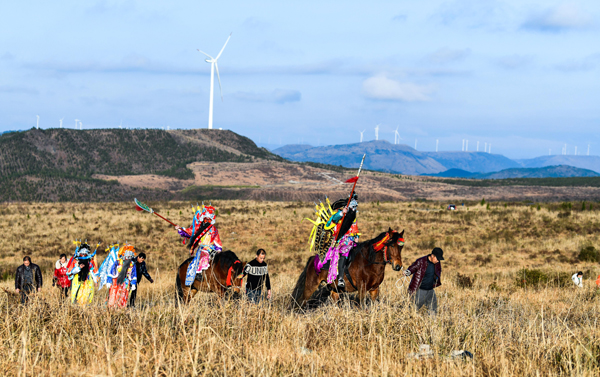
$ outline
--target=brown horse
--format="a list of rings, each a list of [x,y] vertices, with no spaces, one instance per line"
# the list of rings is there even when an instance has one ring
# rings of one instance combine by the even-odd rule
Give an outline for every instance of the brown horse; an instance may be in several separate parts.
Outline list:
[[[403,236],[404,230],[400,233],[390,228],[387,232],[382,233],[372,240],[360,243],[351,250],[348,257],[348,262],[346,285],[345,292],[358,292],[359,300],[362,305],[368,291],[372,300],[378,299],[379,293],[379,287],[384,278],[385,264],[390,263],[395,271],[400,271],[402,266],[401,251],[404,244]],[[310,257],[304,270],[300,276],[292,293],[291,307],[302,308],[309,303],[322,282],[327,280],[328,269],[324,268],[317,274],[314,264],[316,256]],[[334,300],[338,300],[337,283],[333,282],[329,289]],[[383,242],[383,250],[378,252],[374,250],[374,245]]]
[[[245,266],[232,251],[222,251],[215,255],[208,269],[203,272],[203,277],[202,281],[194,280],[191,287],[185,286],[185,282],[188,266],[194,258],[191,257],[181,264],[178,270],[176,278],[176,285],[178,297],[186,304],[193,298],[198,291],[217,293],[220,297],[224,297],[226,293],[233,291],[234,297],[239,296],[242,282],[242,274]]]

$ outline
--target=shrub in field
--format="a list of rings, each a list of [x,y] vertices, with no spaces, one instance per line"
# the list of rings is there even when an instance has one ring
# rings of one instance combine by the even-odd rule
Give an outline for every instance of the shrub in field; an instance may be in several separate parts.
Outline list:
[[[516,281],[516,285],[523,288],[532,286],[536,287],[548,281],[548,277],[543,271],[536,269],[530,269],[522,268],[517,274]]]
[[[600,262],[600,253],[596,250],[594,246],[590,245],[582,247],[579,253],[578,258],[580,261],[599,262]]]
[[[571,211],[564,211],[566,212],[562,212],[557,215],[558,218],[565,218],[570,216],[571,215]]]
[[[552,271],[553,272],[547,272],[537,269],[530,269],[524,268],[519,271],[515,280],[516,285],[522,288],[529,287],[533,287],[537,288],[542,286],[549,285],[559,287],[566,287],[571,281],[569,273]]]
[[[460,288],[472,288],[475,279],[473,277],[473,279],[469,276],[458,273],[456,278],[457,284]]]

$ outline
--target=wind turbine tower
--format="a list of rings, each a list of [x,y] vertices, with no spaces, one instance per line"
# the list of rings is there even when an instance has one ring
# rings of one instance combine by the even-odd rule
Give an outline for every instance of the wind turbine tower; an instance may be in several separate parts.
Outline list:
[[[492,154],[491,153],[491,145],[492,145],[490,142],[488,149],[488,153]]]
[[[82,123],[83,122],[79,121],[79,129],[82,130]]]
[[[380,124],[376,125],[375,130],[375,136],[377,142],[378,139],[378,133],[379,129],[379,125]]]
[[[363,141],[363,135],[366,130],[364,130],[360,132],[360,143],[364,142]]]
[[[398,131],[398,126],[397,129],[395,131],[395,135],[394,144],[399,144],[399,143],[401,139],[400,135]]]
[[[60,124],[60,128],[62,129],[62,125],[64,118],[63,116],[63,118],[59,120]]]
[[[415,150],[417,150],[417,139],[415,139]]]
[[[213,57],[198,49],[198,51],[207,56],[210,59],[205,59],[206,62],[211,64],[211,78],[210,91],[209,114],[208,129],[213,129],[213,109],[214,87],[214,74],[216,68],[217,77],[219,82],[221,97],[223,102],[222,88],[221,85],[219,72],[218,68],[218,64],[217,62],[219,58],[224,50],[230,38],[232,33],[230,34],[218,55],[214,59]]]
[[[39,129],[39,117],[40,119],[39,115],[36,115],[37,119],[36,125],[36,129]]]
[[[464,153],[465,147],[465,139],[462,139],[462,150]]]
[[[436,139],[436,152],[438,152],[439,139]]]
[[[75,119],[75,129],[79,128],[78,127],[79,121],[79,119]]]
[[[477,141],[476,151],[478,152],[479,150],[479,141]]]

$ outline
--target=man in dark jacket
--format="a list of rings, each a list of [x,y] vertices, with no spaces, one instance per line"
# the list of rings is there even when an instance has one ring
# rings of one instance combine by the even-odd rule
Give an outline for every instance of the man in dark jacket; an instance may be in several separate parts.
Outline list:
[[[17,268],[15,276],[15,289],[17,293],[20,293],[21,297],[21,303],[27,303],[29,294],[41,291],[42,285],[43,283],[41,270],[36,264],[32,264],[30,256],[25,256],[23,259],[23,264]]]
[[[248,276],[246,287],[246,293],[250,302],[257,304],[261,301],[263,285],[266,285],[267,291],[267,299],[271,300],[271,286],[267,263],[264,261],[266,256],[266,251],[262,248],[257,250],[255,259],[247,263],[244,269],[243,277]]]
[[[141,281],[143,276],[153,284],[153,280],[149,274],[146,268],[145,260],[147,255],[143,252],[138,255],[136,260],[135,265],[137,276],[137,289],[130,292],[130,298],[129,307],[135,307],[135,302],[138,290],[139,290],[139,285]]]
[[[408,290],[411,295],[413,295],[413,300],[416,306],[417,312],[424,304],[432,313],[437,313],[437,297],[433,289],[441,285],[440,277],[441,275],[441,265],[440,261],[444,260],[443,255],[443,250],[437,247],[433,249],[430,255],[425,256],[418,259],[404,272],[406,276],[413,275]]]

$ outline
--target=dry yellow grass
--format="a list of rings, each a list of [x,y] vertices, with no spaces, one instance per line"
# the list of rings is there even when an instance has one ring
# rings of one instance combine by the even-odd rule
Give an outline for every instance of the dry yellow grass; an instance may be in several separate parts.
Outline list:
[[[187,256],[173,229],[154,216],[133,211],[133,204],[0,204],[0,261],[3,271],[16,268],[25,253],[45,270],[45,287],[39,299],[24,307],[16,304],[16,297],[3,293],[0,297],[0,375],[12,375],[298,375],[599,375],[600,366],[599,298],[592,283],[599,270],[596,263],[578,263],[575,258],[580,247],[589,243],[597,245],[600,218],[595,211],[578,212],[559,219],[558,212],[521,206],[506,207],[502,205],[461,207],[455,212],[439,211],[441,203],[361,203],[358,221],[365,241],[389,227],[406,230],[403,256],[405,267],[436,245],[445,249],[441,287],[437,289],[440,307],[436,317],[413,311],[396,272],[387,269],[380,300],[366,309],[353,308],[349,304],[329,305],[307,313],[288,313],[285,302],[309,254],[306,244],[310,224],[299,220],[312,214],[311,206],[305,203],[224,201],[213,203],[219,210],[218,225],[225,248],[233,249],[242,260],[250,260],[257,246],[267,249],[275,299],[269,304],[257,307],[243,302],[219,301],[214,295],[200,294],[189,307],[179,307],[174,300],[174,269]],[[148,254],[148,266],[157,283],[142,282],[136,310],[108,311],[104,305],[106,290],[98,292],[91,307],[72,306],[59,301],[58,292],[50,287],[51,267],[60,252],[72,252],[73,237],[105,242],[129,241]],[[545,286],[534,290],[515,287],[516,272],[524,267],[571,273],[582,269],[586,274],[585,288]],[[150,203],[174,221],[187,226],[192,213],[188,203]],[[415,360],[405,357],[423,343],[430,344],[437,355],[433,360]],[[449,361],[443,356],[456,349],[467,349],[475,354],[474,361]],[[472,289],[460,288],[456,283],[457,272],[475,279]],[[10,279],[1,286],[13,288]]]

